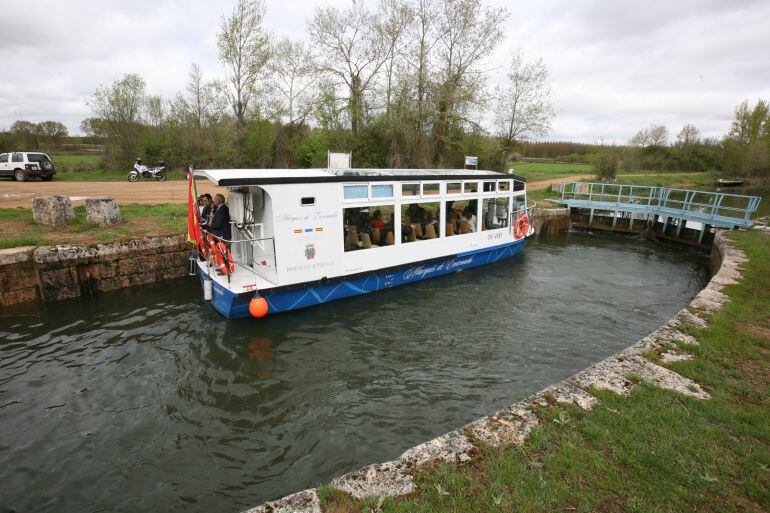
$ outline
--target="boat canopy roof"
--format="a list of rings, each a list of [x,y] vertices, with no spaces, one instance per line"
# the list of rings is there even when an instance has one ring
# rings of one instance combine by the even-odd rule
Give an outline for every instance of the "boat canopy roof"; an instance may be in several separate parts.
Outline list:
[[[323,183],[336,182],[407,181],[448,180],[499,179],[514,179],[525,182],[523,177],[493,171],[483,170],[453,169],[214,169],[212,170],[195,170],[193,175],[197,178],[205,178],[220,186],[241,186],[279,184]]]

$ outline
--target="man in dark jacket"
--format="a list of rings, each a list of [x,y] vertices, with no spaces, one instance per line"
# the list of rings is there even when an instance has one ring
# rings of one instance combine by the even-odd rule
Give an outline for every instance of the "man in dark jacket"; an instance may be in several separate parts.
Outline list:
[[[212,219],[209,225],[209,232],[226,240],[232,239],[231,232],[229,209],[225,203],[224,195],[216,194],[214,198],[214,203],[215,207]]]

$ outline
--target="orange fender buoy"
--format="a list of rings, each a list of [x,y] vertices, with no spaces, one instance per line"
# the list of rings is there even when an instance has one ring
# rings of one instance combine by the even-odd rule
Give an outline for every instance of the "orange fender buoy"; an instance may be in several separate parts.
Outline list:
[[[268,314],[269,306],[267,300],[263,297],[255,297],[250,300],[249,306],[249,312],[253,317],[258,318],[262,318]]]

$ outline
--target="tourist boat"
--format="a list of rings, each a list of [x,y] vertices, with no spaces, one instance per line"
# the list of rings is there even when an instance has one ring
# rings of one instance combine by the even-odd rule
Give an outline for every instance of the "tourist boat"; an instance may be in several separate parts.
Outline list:
[[[534,233],[527,215],[526,184],[522,177],[490,171],[459,169],[446,170],[430,169],[223,169],[189,171],[189,224],[192,239],[199,251],[195,264],[206,296],[216,310],[227,318],[258,317],[326,303],[334,300],[406,284],[510,258],[523,251],[527,237]],[[228,188],[227,201],[231,218],[232,240],[221,241],[196,232],[195,180],[203,179]]]

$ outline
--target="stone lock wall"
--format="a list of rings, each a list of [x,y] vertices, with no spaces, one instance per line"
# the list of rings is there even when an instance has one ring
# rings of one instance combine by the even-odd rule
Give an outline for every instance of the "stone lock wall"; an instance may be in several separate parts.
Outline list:
[[[569,230],[570,226],[570,210],[567,206],[562,208],[533,208],[530,217],[530,221],[535,230],[535,233],[539,235],[547,235],[554,234]]]
[[[55,302],[91,294],[181,277],[187,275],[190,246],[184,235],[169,237],[153,237],[119,243],[91,245],[65,245],[34,247],[24,247],[0,250],[0,305],[8,305],[33,301]]]

